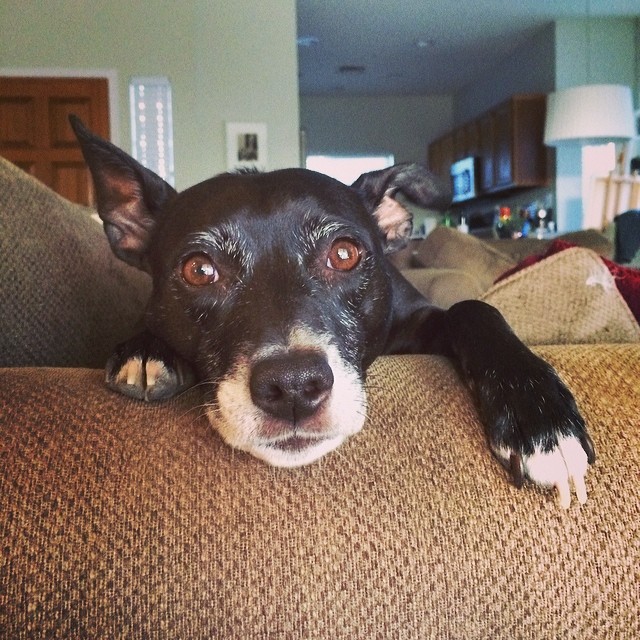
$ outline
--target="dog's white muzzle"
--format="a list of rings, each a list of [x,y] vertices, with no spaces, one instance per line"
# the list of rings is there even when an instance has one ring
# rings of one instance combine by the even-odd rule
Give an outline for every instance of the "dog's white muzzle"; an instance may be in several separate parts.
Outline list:
[[[338,447],[349,437],[362,429],[366,414],[366,396],[359,373],[341,358],[337,348],[327,336],[315,334],[305,328],[298,328],[292,332],[286,345],[271,345],[261,348],[250,356],[240,355],[227,375],[219,382],[215,401],[207,410],[209,420],[227,444],[235,448],[245,451],[271,465],[282,467],[294,467],[311,463]],[[253,402],[250,388],[251,368],[263,359],[302,349],[311,349],[324,354],[333,374],[334,383],[327,397],[313,414],[296,424],[276,418],[264,411]]]

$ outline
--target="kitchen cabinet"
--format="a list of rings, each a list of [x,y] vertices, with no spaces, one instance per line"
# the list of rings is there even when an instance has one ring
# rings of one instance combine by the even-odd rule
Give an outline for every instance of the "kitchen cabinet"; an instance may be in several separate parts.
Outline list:
[[[465,131],[466,149],[466,156],[472,156],[477,157],[480,150],[480,136],[479,121],[473,121],[462,127]]]
[[[477,156],[479,147],[479,137],[478,124],[475,120],[457,129],[453,133],[453,155],[455,161],[471,156]]]
[[[486,192],[493,188],[495,183],[494,178],[494,118],[492,113],[487,113],[479,119],[479,141],[480,175],[479,179],[480,183],[479,188],[481,192]]]
[[[453,151],[454,161],[457,161],[467,156],[467,149],[466,130],[463,126],[454,131],[453,136]]]
[[[444,179],[449,179],[451,162],[469,156],[477,156],[480,160],[479,194],[493,194],[516,188],[545,186],[549,185],[548,164],[547,160],[549,153],[543,142],[546,107],[546,96],[541,94],[525,94],[516,96],[496,106],[473,121],[461,126],[429,144],[428,161],[430,169]]]
[[[514,166],[513,150],[515,149],[517,135],[513,128],[513,120],[511,110],[511,103],[507,103],[499,106],[492,112],[493,122],[493,188],[508,187],[514,182],[514,174],[513,170]]]
[[[429,146],[428,166],[433,172],[444,180],[449,182],[450,170],[451,164],[455,161],[454,148],[454,137],[453,133],[440,137]]]

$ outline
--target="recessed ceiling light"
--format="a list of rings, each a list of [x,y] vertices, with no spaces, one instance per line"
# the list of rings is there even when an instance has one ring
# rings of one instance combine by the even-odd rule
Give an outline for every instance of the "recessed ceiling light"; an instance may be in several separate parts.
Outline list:
[[[363,65],[347,64],[345,65],[341,65],[338,69],[339,73],[344,74],[362,74],[366,71],[366,67]]]
[[[423,36],[425,37],[420,37],[415,40],[414,44],[417,48],[422,49],[432,48],[436,46],[436,42],[434,38],[427,36]]]
[[[297,45],[301,47],[311,47],[319,43],[319,38],[315,36],[309,35],[307,36],[301,36],[297,38]]]

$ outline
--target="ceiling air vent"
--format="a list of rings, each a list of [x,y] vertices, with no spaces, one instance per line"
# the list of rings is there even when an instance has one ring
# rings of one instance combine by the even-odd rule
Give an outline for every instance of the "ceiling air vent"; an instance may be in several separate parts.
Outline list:
[[[338,68],[339,74],[351,75],[355,75],[364,74],[366,69],[365,65],[352,65],[348,64],[346,65],[342,65]]]

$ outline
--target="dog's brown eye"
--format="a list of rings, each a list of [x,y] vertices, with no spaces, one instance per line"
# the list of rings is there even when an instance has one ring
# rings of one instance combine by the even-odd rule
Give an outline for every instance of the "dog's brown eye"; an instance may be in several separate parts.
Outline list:
[[[203,253],[197,253],[189,256],[182,264],[181,274],[185,282],[193,286],[205,286],[217,282],[219,278],[219,274],[213,262],[209,256]]]
[[[351,239],[345,238],[341,238],[334,241],[329,251],[327,258],[327,267],[339,271],[349,271],[355,268],[360,262],[363,252],[361,246]]]

